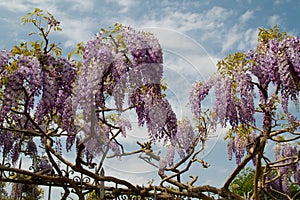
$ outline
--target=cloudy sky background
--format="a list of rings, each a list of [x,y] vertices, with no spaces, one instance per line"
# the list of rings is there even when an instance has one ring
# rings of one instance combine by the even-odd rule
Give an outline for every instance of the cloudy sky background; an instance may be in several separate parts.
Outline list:
[[[102,28],[107,28],[117,23],[131,26],[136,29],[151,31],[157,36],[164,50],[165,78],[169,87],[167,94],[179,118],[190,115],[187,98],[189,94],[192,83],[197,80],[204,80],[216,70],[215,63],[230,53],[256,48],[258,27],[270,28],[277,23],[281,29],[293,35],[299,35],[300,28],[298,20],[300,16],[300,1],[292,0],[265,0],[261,1],[241,0],[174,1],[162,0],[146,1],[126,0],[84,0],[67,0],[63,1],[57,0],[12,0],[8,1],[0,0],[0,49],[8,49],[22,41],[27,41],[31,38],[26,34],[33,30],[30,25],[20,26],[20,18],[37,7],[43,10],[51,12],[61,23],[63,31],[54,34],[53,41],[60,43],[66,53],[80,42],[85,42]],[[212,165],[209,169],[203,170],[198,166],[193,168],[193,172],[200,177],[198,184],[212,184],[220,187],[234,167],[234,161],[229,162],[226,158],[226,150],[221,137],[215,137],[208,145],[208,150],[201,156]],[[145,183],[152,178],[157,179],[155,169],[147,166],[133,158],[127,158],[121,162],[107,163],[108,172],[132,180],[136,183]],[[143,137],[136,133],[131,133],[129,140],[133,141]],[[123,170],[116,170],[121,165]],[[137,171],[142,169],[142,173]]]

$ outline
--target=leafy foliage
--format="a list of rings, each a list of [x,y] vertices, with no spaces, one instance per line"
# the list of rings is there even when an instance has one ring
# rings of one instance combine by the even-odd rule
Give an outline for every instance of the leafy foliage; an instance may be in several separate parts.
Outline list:
[[[253,184],[255,170],[251,168],[244,168],[239,174],[239,175],[235,177],[230,186],[230,190],[234,191],[233,192],[245,197],[249,198],[253,193],[254,189]]]

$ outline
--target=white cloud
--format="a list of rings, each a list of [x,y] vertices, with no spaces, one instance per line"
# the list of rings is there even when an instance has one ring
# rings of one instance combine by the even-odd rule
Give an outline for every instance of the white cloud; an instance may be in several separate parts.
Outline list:
[[[224,22],[232,15],[232,11],[221,7],[215,6],[203,13],[185,12],[171,10],[166,8],[161,14],[163,15],[159,19],[155,18],[149,18],[145,19],[141,18],[140,20],[127,18],[126,19],[122,18],[122,20],[129,24],[133,25],[135,27],[162,27],[166,29],[170,29],[175,30],[182,33],[185,33],[192,30],[202,30],[209,31],[220,28],[224,26]],[[154,12],[152,16],[157,16]]]
[[[11,12],[16,13],[24,13],[20,17],[28,12],[32,12],[34,8],[39,8],[54,15],[57,20],[61,22],[61,24],[63,31],[55,33],[54,35],[64,37],[64,41],[63,45],[66,47],[72,47],[79,42],[86,41],[93,35],[94,28],[95,22],[91,16],[87,16],[79,18],[77,15],[74,15],[74,10],[76,10],[76,14],[82,11],[87,11],[93,9],[93,1],[86,1],[84,2],[76,0],[75,2],[69,3],[70,5],[69,10],[63,10],[58,7],[60,2],[56,0],[52,1],[48,0],[43,1],[37,0],[28,1],[28,0],[21,2],[12,0],[14,1],[7,1],[9,2],[0,1],[0,6]],[[14,19],[14,25],[19,26],[19,19]],[[25,37],[23,36],[17,36],[17,35],[13,38],[17,41],[19,41],[18,37]],[[13,29],[20,28],[16,27]]]
[[[221,45],[222,45],[222,52],[226,53],[227,52],[233,49],[235,49],[235,51],[246,51],[250,49],[254,49],[257,44],[257,35],[258,31],[254,28],[250,28],[245,30],[241,28],[239,24],[236,24],[227,32],[224,35],[224,40]]]
[[[28,8],[29,6],[25,4],[20,3],[16,0],[13,0],[9,1],[0,1],[0,7],[3,8],[4,8],[12,12],[28,12]]]
[[[227,37],[228,29],[225,25],[230,17],[234,14],[232,10],[216,6],[210,9],[200,13],[190,12],[176,11],[166,8],[163,13],[163,15],[158,18],[154,17],[145,19],[143,18],[137,20],[132,18],[123,18],[121,23],[125,24],[129,24],[135,27],[139,27],[142,29],[149,27],[158,29],[161,28],[165,30],[172,30],[168,32],[160,31],[164,33],[158,33],[161,37],[160,42],[163,48],[168,47],[173,47],[177,46],[182,49],[186,48],[184,52],[189,53],[195,48],[189,48],[189,44],[184,42],[181,37],[173,37],[173,34],[169,33],[172,31],[183,35],[193,31],[194,35],[194,41],[202,42],[206,42],[211,41],[211,43],[218,46],[224,44],[224,37]],[[153,16],[159,16],[159,13],[153,13]],[[212,46],[210,45],[206,47],[212,48]],[[232,41],[236,43],[236,40]],[[228,48],[231,46],[229,44]],[[157,32],[154,33],[157,35]]]
[[[52,12],[57,10],[55,5],[58,0],[52,0],[54,1],[48,0],[41,1],[39,0],[29,0],[21,1],[21,2],[17,0],[13,0],[9,1],[0,1],[0,7],[4,8],[10,11],[16,13],[20,13],[18,12],[24,13],[24,15],[29,12],[33,11],[34,8],[46,9],[47,11]]]
[[[129,10],[132,6],[133,5],[137,3],[137,1],[131,0],[107,0],[107,2],[117,3],[122,9],[118,12],[123,13],[125,13],[129,11]]]
[[[238,48],[238,49],[243,50],[254,49],[257,44],[257,40],[258,30],[256,29],[250,28],[248,29],[244,32],[243,33],[242,41],[239,43]]]
[[[272,3],[274,3],[274,5],[278,5],[285,4],[293,1],[291,0],[276,0]]]
[[[167,49],[170,47],[175,48],[179,48],[190,54],[195,49],[189,43],[185,43],[180,34],[185,35],[193,31],[193,39],[198,42],[203,42],[206,46],[208,52],[217,52],[218,56],[228,51],[240,47],[238,48],[248,47],[255,44],[252,36],[257,36],[254,34],[246,33],[247,29],[242,24],[254,18],[254,10],[247,10],[239,16],[235,11],[225,8],[219,6],[215,6],[201,12],[195,12],[171,9],[170,7],[166,6],[166,8],[152,13],[152,15],[146,18],[141,18],[127,17],[122,16],[119,21],[124,24],[129,24],[136,28],[140,28],[144,30],[148,30],[148,28],[158,36],[162,45],[163,49]],[[106,18],[108,24],[114,23],[116,19]],[[234,18],[238,18],[241,20],[235,22],[230,19]],[[150,29],[160,29],[164,29],[160,31]],[[172,32],[176,32],[178,34],[173,34]]]
[[[62,22],[62,27],[63,31],[58,34],[63,35],[63,37],[67,39],[64,42],[64,46],[67,47],[75,47],[76,44],[80,42],[85,42],[95,33],[91,32],[93,31],[94,23],[92,19],[88,17],[83,18],[79,19],[70,18],[70,16],[64,16],[60,19]]]
[[[250,4],[252,3],[252,0],[246,0],[248,1],[242,0],[234,0],[238,3],[244,5],[246,1],[249,5]]]
[[[241,17],[240,19],[241,23],[244,23],[248,21],[249,20],[254,18],[254,11],[252,10],[247,10]]]
[[[206,13],[206,18],[211,19],[214,21],[219,21],[221,19],[223,20],[231,16],[233,13],[232,11],[222,7],[214,6],[213,8]]]
[[[275,0],[274,3],[274,5],[278,5],[281,4],[282,0]]]
[[[202,45],[193,38],[186,34],[182,30],[181,32],[176,29],[170,29],[162,27],[156,26],[157,27],[152,26],[154,27],[142,27],[141,30],[146,31],[148,31],[154,34],[158,39],[160,43],[163,50],[170,51],[176,54],[184,55],[187,54],[187,55],[196,54],[200,56],[204,55],[208,55],[208,53],[204,47],[203,45]]]
[[[280,16],[276,14],[271,16],[270,16],[268,20],[268,24],[271,26],[273,26],[277,24],[281,24]]]
[[[86,12],[92,10],[94,7],[94,0],[88,0],[84,1],[80,0],[68,0],[68,3],[71,9],[72,10],[76,12],[76,14],[82,12]]]
[[[131,19],[126,19],[127,22],[135,27],[140,27],[147,30],[147,27],[150,27],[150,31],[154,32],[160,39],[163,48],[165,49],[169,47],[177,47],[190,54],[195,48],[181,39],[184,38],[177,35],[184,35],[192,30],[195,38],[190,38],[196,40],[205,42],[209,41],[213,44],[217,45],[220,49],[219,53],[224,53],[237,47],[240,49],[252,47],[252,46],[256,41],[256,34],[255,30],[246,30],[242,24],[254,18],[254,10],[248,10],[239,17],[241,19],[236,23],[229,26],[228,21],[237,14],[231,10],[221,7],[216,6],[202,13],[175,11],[167,8],[164,16],[159,19],[143,19],[135,21]],[[163,27],[161,31],[151,30],[154,26],[155,30]],[[176,32],[178,34],[173,34],[172,32]],[[198,31],[198,35],[194,33]],[[217,49],[213,50],[217,52]]]
[[[228,32],[227,31],[225,36],[224,34],[224,42],[222,44],[222,52],[225,52],[231,49],[233,46],[235,44],[242,39],[242,37],[241,33],[239,29],[239,25],[234,25]]]

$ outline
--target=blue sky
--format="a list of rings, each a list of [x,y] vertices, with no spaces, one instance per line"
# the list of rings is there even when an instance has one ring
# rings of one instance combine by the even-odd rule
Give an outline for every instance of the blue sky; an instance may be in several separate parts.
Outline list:
[[[93,1],[67,0],[63,2],[56,0],[51,1],[27,0],[19,1],[21,0],[4,1],[0,1],[1,21],[1,46],[8,48],[12,46],[12,42],[18,42],[22,39],[26,39],[23,33],[24,27],[20,27],[19,19],[26,13],[37,7],[48,11],[55,15],[62,23],[63,31],[58,37],[65,47],[70,47],[78,42],[87,40],[102,27],[112,26],[116,22],[126,25],[130,25],[136,28],[151,27],[156,27],[172,29],[188,35],[203,45],[208,52],[214,55],[223,56],[229,52],[246,49],[254,46],[256,41],[256,32],[258,27],[270,27],[278,23],[282,29],[296,35],[300,32],[297,26],[298,12],[300,2],[291,0],[259,1],[244,0],[226,1],[219,0],[197,1],[169,1],[165,0],[159,1],[109,0]]]
[[[33,29],[28,25],[20,26],[20,18],[37,7],[43,10],[51,12],[61,23],[63,31],[53,35],[53,41],[60,43],[66,53],[80,42],[85,42],[102,28],[107,28],[117,23],[129,25],[134,28],[154,32],[158,38],[164,50],[165,70],[164,74],[169,87],[168,94],[171,103],[179,117],[189,116],[189,111],[187,99],[192,83],[196,80],[205,79],[216,70],[215,65],[218,60],[231,53],[255,48],[257,39],[257,31],[259,27],[269,28],[277,24],[281,29],[293,35],[300,35],[299,21],[300,17],[300,1],[292,0],[264,0],[260,1],[248,0],[227,0],[189,1],[147,0],[143,1],[129,0],[64,0],[12,0],[8,1],[0,0],[0,49],[8,49],[22,41],[31,39],[27,34]],[[220,134],[208,144],[208,150],[201,156],[209,161],[212,167],[204,171],[193,167],[193,172],[205,178],[198,184],[212,184],[218,186],[222,185],[226,176],[234,168],[234,161],[230,162],[226,159],[225,147]],[[114,171],[115,166],[120,165],[119,161],[106,164],[112,166],[109,172],[124,176],[138,183],[146,182],[156,175],[152,167],[148,168],[133,158],[128,158],[121,162],[126,163],[123,171]],[[132,132],[129,139],[134,140],[142,137]],[[135,173],[142,168],[148,173]]]

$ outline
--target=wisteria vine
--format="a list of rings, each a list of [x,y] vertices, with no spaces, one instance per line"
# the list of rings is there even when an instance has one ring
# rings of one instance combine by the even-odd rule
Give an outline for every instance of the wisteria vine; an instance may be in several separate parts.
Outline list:
[[[190,97],[193,112],[197,118],[202,115],[201,104],[209,93],[214,88],[215,102],[214,108],[211,112],[211,124],[221,124],[222,127],[230,127],[226,137],[229,141],[227,147],[229,159],[231,160],[233,155],[235,156],[237,165],[245,166],[243,165],[252,158],[254,165],[258,164],[255,169],[260,170],[263,166],[265,174],[262,176],[258,174],[255,181],[262,181],[267,192],[284,193],[290,195],[289,190],[290,180],[299,185],[299,146],[296,142],[299,137],[299,120],[297,119],[299,95],[299,83],[300,73],[299,69],[300,65],[299,60],[300,45],[299,38],[288,36],[284,33],[279,33],[278,26],[273,29],[261,29],[258,36],[258,44],[256,50],[251,50],[245,53],[237,53],[228,56],[218,63],[218,72],[207,81],[194,84]],[[275,148],[275,161],[271,162],[264,154],[265,145],[267,140],[274,141],[281,151]],[[291,148],[291,141],[294,141],[295,145]],[[290,100],[294,102],[294,105],[290,104]],[[293,105],[296,109],[292,109]]]
[[[63,199],[66,199],[72,187],[80,199],[84,199],[83,189],[94,190],[104,186],[105,181],[125,186],[121,191],[147,197],[156,195],[157,190],[165,199],[175,196],[182,196],[211,199],[206,193],[211,192],[224,198],[243,199],[229,190],[229,185],[251,159],[255,167],[253,199],[260,199],[262,195],[290,197],[298,194],[291,190],[291,186],[300,184],[300,153],[298,139],[300,138],[298,112],[300,68],[300,42],[298,38],[279,33],[277,28],[259,31],[257,48],[246,53],[237,53],[228,56],[217,64],[218,71],[206,81],[201,81],[194,84],[190,95],[191,108],[195,118],[194,122],[187,117],[179,121],[164,93],[165,87],[162,83],[163,75],[163,52],[158,40],[152,33],[140,31],[118,24],[108,30],[102,29],[84,45],[80,44],[65,58],[59,46],[49,41],[49,34],[53,31],[61,31],[60,24],[50,13],[45,14],[42,10],[36,9],[22,19],[22,23],[32,23],[37,29],[42,40],[29,43],[23,42],[9,50],[0,50],[0,150],[2,154],[1,179],[6,176],[4,171],[10,171],[10,181],[19,183],[17,190],[25,190],[25,179],[19,180],[12,178],[18,174],[35,179],[43,184],[57,184],[65,190]],[[195,186],[198,176],[191,176],[191,181],[186,184],[181,181],[181,175],[190,170],[192,163],[199,162],[205,169],[210,165],[197,156],[203,151],[210,130],[218,131],[220,127],[228,130],[225,137],[228,141],[227,150],[230,161],[234,156],[237,166],[222,188]],[[161,181],[159,186],[140,187],[123,180],[105,175],[103,164],[105,158],[121,157],[140,153],[140,158],[157,167]],[[145,143],[137,142],[141,149],[128,153],[121,142],[134,125],[122,115],[132,109],[137,117],[137,125],[147,127],[148,139]],[[32,165],[28,171],[15,168],[18,161],[20,168],[24,157],[31,158]],[[204,102],[210,93],[215,99],[213,108],[209,110]],[[73,164],[63,154],[72,150],[77,147]],[[270,158],[264,151],[268,146],[275,147],[274,158]],[[156,153],[152,147],[156,142],[163,146],[165,151]],[[106,187],[107,193],[100,191],[105,195],[115,193],[114,189]],[[38,192],[34,186],[28,186],[26,190]],[[71,56],[74,54],[83,60],[78,62]],[[74,172],[82,174],[82,178],[75,176],[70,178]],[[165,187],[165,182],[177,188]],[[60,165],[67,165],[66,169],[61,169]],[[82,181],[86,178],[95,182]],[[66,142],[63,150],[62,140]]]

